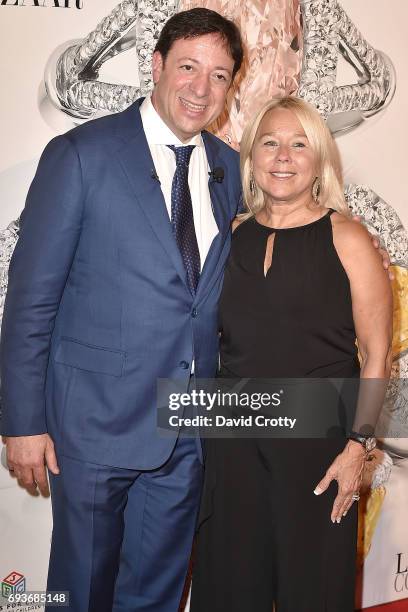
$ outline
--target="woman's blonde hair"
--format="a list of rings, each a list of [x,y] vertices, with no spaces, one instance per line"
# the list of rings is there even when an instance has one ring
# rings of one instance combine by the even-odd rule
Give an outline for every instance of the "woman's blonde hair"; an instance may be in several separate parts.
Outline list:
[[[248,212],[243,215],[242,219],[256,215],[265,205],[264,195],[260,188],[253,182],[252,163],[252,151],[260,124],[265,115],[272,110],[280,108],[289,110],[295,114],[303,128],[316,158],[317,177],[320,184],[317,207],[330,207],[348,216],[349,212],[344,196],[342,173],[339,152],[332,136],[324,120],[313,106],[301,99],[294,97],[284,97],[271,100],[262,107],[246,127],[242,137],[240,149],[240,164],[244,203]]]

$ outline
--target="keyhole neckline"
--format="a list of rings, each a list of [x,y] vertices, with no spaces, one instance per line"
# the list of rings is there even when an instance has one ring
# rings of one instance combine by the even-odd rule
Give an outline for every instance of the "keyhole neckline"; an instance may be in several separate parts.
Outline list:
[[[309,223],[303,225],[297,226],[288,227],[276,228],[263,224],[256,220],[255,216],[251,217],[254,223],[261,228],[263,228],[270,233],[273,232],[283,232],[298,230],[316,225],[331,215],[335,209],[329,208],[326,213],[317,219]]]

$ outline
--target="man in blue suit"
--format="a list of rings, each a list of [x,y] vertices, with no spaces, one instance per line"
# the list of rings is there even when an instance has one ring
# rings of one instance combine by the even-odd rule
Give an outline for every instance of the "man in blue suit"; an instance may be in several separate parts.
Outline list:
[[[202,475],[201,447],[195,438],[158,436],[156,422],[156,380],[161,377],[179,379],[188,390],[192,374],[204,378],[213,377],[218,359],[217,306],[224,266],[230,244],[230,224],[236,213],[240,197],[238,154],[203,129],[222,112],[228,90],[242,62],[242,46],[238,28],[215,12],[200,8],[174,15],[164,27],[153,57],[154,90],[151,97],[136,102],[123,113],[94,120],[52,140],[43,152],[21,219],[21,233],[10,265],[9,284],[2,329],[1,366],[3,408],[1,433],[7,437],[8,465],[25,487],[47,491],[46,466],[50,474],[54,522],[47,590],[70,592],[70,610],[77,612],[177,611],[185,579],[200,495]]]

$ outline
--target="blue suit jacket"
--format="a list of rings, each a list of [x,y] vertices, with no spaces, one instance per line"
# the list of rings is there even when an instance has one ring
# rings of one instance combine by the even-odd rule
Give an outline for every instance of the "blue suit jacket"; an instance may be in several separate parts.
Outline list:
[[[237,211],[240,194],[238,154],[212,135],[204,131],[203,136],[210,168],[223,167],[225,176],[223,183],[209,181],[213,210],[219,232],[212,244],[204,265],[195,298],[190,294],[186,281],[185,268],[175,241],[159,182],[152,177],[153,163],[142,125],[138,101],[124,112],[89,122],[51,141],[43,153],[22,214],[20,236],[11,262],[1,341],[2,416],[0,428],[2,434],[12,436],[39,434],[48,431],[54,440],[58,453],[94,463],[134,469],[150,469],[160,465],[169,457],[175,439],[159,437],[156,426],[156,380],[160,377],[182,380],[187,388],[193,357],[197,377],[213,377],[216,367],[218,351],[217,308],[224,268],[230,245],[230,224]]]

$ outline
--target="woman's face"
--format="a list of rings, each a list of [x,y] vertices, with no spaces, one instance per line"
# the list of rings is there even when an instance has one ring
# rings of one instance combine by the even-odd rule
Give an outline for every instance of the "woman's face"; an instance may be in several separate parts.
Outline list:
[[[264,192],[266,200],[285,203],[296,202],[301,199],[311,198],[311,190],[316,174],[316,161],[315,156],[301,124],[294,113],[287,109],[277,108],[266,113],[259,126],[252,151],[253,174],[258,187]]]

